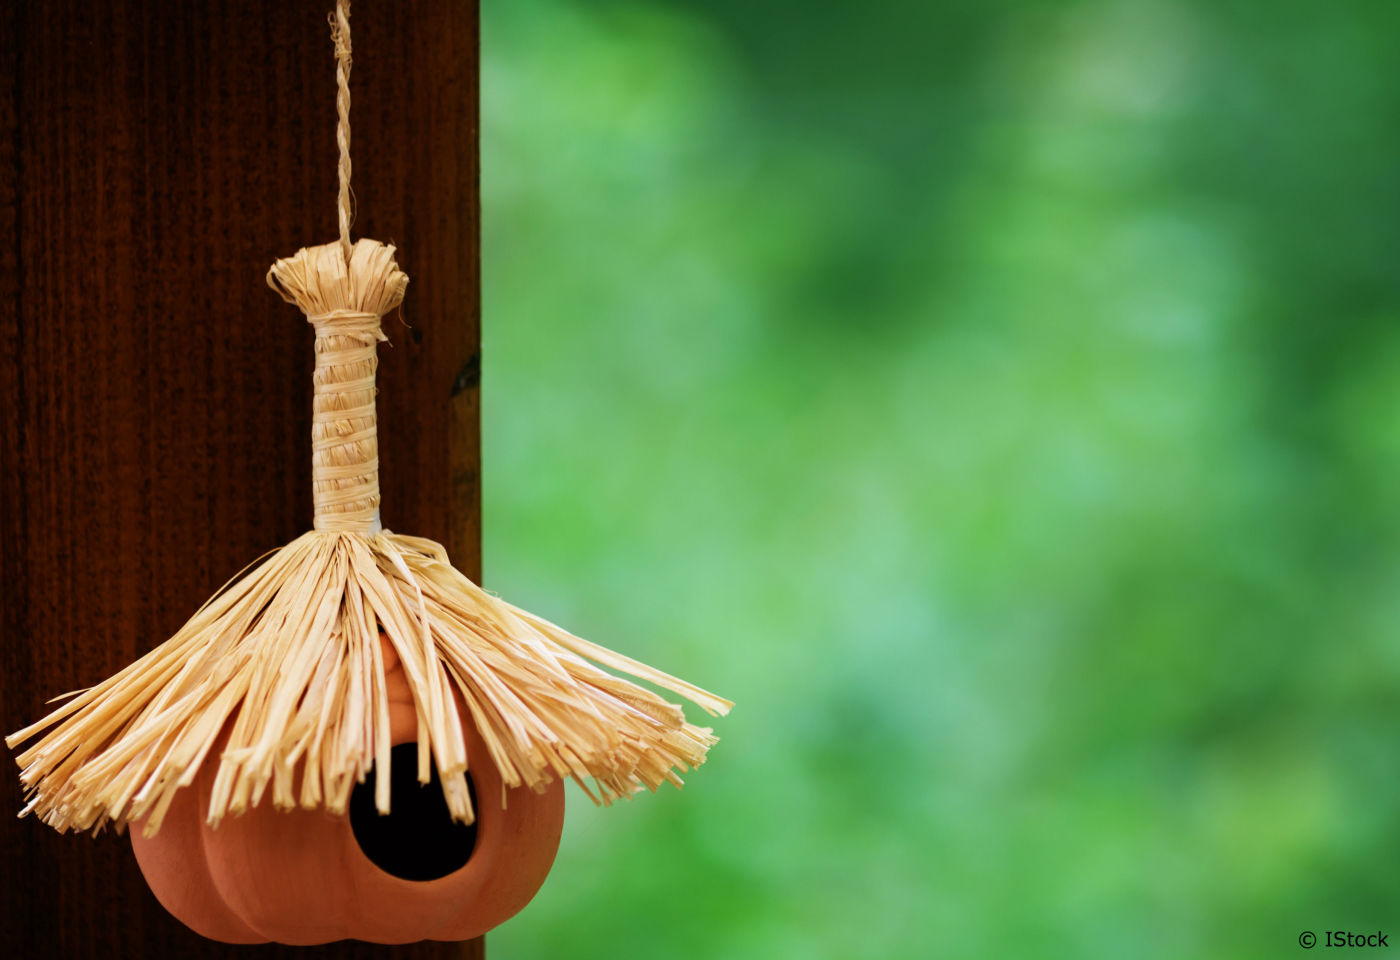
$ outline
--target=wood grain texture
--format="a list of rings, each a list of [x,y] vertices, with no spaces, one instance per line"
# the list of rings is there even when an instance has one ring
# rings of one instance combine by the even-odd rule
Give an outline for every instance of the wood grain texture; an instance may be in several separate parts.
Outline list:
[[[335,238],[334,70],[324,2],[52,2],[0,5],[0,574],[0,724],[10,731],[42,715],[46,697],[99,681],[165,639],[220,585],[259,555],[310,528],[310,396],[313,334],[302,316],[265,287],[263,276],[274,258]],[[353,233],[399,244],[399,262],[412,279],[402,318],[388,317],[379,375],[384,526],[444,541],[463,572],[479,578],[477,115],[477,4],[455,0],[362,0],[354,5],[353,144],[359,216]],[[144,885],[125,837],[60,836],[36,821],[2,815],[22,805],[14,766],[0,780],[0,905],[8,955],[66,957],[481,956],[481,945],[423,944],[396,949],[349,943],[311,949],[228,947],[198,939],[165,914]]]

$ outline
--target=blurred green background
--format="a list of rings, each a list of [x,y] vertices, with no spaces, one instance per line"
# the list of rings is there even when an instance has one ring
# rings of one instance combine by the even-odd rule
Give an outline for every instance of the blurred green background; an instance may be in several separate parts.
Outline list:
[[[1400,7],[1392,2],[801,2],[501,0],[483,8],[486,583],[515,602],[738,701],[708,764],[674,789],[599,812],[574,789],[559,862],[536,903],[490,938],[496,958],[1273,958],[1298,954],[1300,930],[1400,931],[1400,700],[1400,278],[1396,268],[1400,191]]]

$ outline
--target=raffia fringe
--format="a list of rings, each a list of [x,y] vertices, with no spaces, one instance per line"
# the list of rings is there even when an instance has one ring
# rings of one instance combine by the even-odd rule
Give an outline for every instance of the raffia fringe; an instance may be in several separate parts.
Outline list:
[[[381,630],[398,655],[413,694],[418,718],[418,778],[426,783],[435,763],[452,817],[467,823],[474,819],[465,776],[469,763],[455,690],[488,749],[488,761],[498,766],[506,786],[540,789],[556,779],[573,778],[599,804],[657,786],[700,764],[716,739],[710,729],[688,724],[679,706],[598,666],[620,671],[686,698],[713,715],[726,713],[733,704],[685,682],[586,641],[489,594],[451,566],[443,548],[433,541],[394,534],[314,531],[275,551],[205,604],[172,638],[101,684],[80,692],[40,721],[6,738],[11,747],[45,734],[17,756],[30,811],[60,831],[118,827],[146,818],[145,835],[155,835],[177,790],[191,785],[204,762],[218,764],[207,816],[210,824],[258,805],[270,792],[273,805],[346,811],[351,789],[377,767],[377,809],[389,810],[390,731]],[[220,754],[209,757],[225,730],[228,738]]]

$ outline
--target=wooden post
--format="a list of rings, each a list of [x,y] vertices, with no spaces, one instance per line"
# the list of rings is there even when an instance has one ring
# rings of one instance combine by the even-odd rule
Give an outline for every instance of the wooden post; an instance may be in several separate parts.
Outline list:
[[[41,715],[46,697],[97,682],[168,637],[216,589],[251,560],[310,528],[310,327],[262,281],[273,259],[335,238],[334,68],[326,14],[334,4],[257,0],[175,4],[144,0],[53,0],[42,5],[0,4],[0,725],[8,732]],[[475,0],[363,0],[354,6],[354,185],[360,208],[354,233],[399,245],[399,263],[412,279],[402,318],[386,317],[380,369],[381,484],[385,527],[444,541],[464,573],[480,576],[478,366],[477,21]],[[146,889],[124,836],[61,836],[33,819],[15,820],[22,796],[9,760],[0,782],[0,926],[10,955],[84,957],[338,956],[481,957],[482,942],[388,948],[348,943],[313,949],[229,947],[201,940],[169,917]]]

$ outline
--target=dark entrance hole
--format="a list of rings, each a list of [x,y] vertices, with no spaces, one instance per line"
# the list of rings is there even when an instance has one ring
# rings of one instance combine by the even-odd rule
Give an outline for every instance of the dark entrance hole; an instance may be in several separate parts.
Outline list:
[[[421,786],[417,780],[417,747],[414,742],[391,747],[391,813],[379,815],[374,800],[377,772],[371,771],[365,782],[357,785],[352,792],[349,810],[352,829],[357,843],[368,859],[385,872],[404,879],[423,881],[441,878],[463,867],[473,852],[476,836],[476,825],[464,825],[451,819],[436,768],[432,770],[430,783]],[[474,810],[477,806],[474,786],[469,774],[467,780]]]

